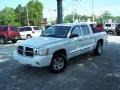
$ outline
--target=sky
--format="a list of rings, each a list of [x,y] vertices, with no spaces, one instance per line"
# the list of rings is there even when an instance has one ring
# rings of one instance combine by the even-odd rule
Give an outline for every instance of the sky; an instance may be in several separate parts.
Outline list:
[[[92,0],[63,0],[63,15],[66,16],[68,14],[72,13],[74,11],[79,14],[82,15],[86,15],[90,16],[92,12]],[[101,15],[103,12],[107,10],[108,11],[110,11],[113,16],[120,16],[120,0],[93,0],[94,2],[94,14],[97,15]],[[55,18],[57,15],[57,4],[56,0],[38,0],[43,4],[44,8],[43,13],[45,19],[46,17],[50,19],[51,18]],[[0,10],[1,10],[5,7],[9,7],[16,8],[20,3],[23,7],[24,6],[31,0],[0,0]]]

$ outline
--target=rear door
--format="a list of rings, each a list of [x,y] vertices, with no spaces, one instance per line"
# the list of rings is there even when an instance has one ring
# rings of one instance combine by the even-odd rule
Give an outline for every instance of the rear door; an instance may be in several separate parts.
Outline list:
[[[93,49],[94,44],[94,40],[92,30],[90,30],[89,26],[86,24],[82,25],[81,24],[81,29],[83,33],[83,35],[82,42],[83,40],[82,44],[83,42],[83,47],[81,47],[81,49],[83,53],[89,51]]]

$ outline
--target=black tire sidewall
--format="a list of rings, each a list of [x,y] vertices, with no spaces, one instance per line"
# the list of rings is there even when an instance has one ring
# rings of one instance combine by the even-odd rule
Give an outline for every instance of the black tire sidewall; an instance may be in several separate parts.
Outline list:
[[[103,46],[101,42],[98,42],[96,47],[94,51],[94,55],[97,55],[98,56],[102,54],[102,52],[103,48],[102,50]],[[101,52],[99,52],[99,47],[101,47]]]
[[[27,39],[28,39],[33,37],[31,35],[27,35]]]
[[[53,57],[51,63],[49,67],[49,70],[54,73],[59,73],[64,71],[67,65],[67,60],[65,56],[63,55],[65,54],[58,54],[54,56]],[[53,66],[53,62],[55,58],[56,58],[59,57],[63,58],[64,62],[64,64],[63,68],[59,70],[55,70]]]

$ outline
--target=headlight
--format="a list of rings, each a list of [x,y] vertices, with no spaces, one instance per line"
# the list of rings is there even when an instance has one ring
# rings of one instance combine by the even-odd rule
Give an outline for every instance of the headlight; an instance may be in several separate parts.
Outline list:
[[[36,54],[39,55],[44,55],[42,56],[47,55],[48,55],[48,48],[43,49],[39,48],[41,49],[37,49]]]

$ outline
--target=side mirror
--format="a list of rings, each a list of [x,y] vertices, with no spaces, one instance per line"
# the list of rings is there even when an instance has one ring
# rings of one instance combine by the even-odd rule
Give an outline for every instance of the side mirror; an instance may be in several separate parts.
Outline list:
[[[71,33],[70,38],[78,37],[78,34],[72,34]]]

